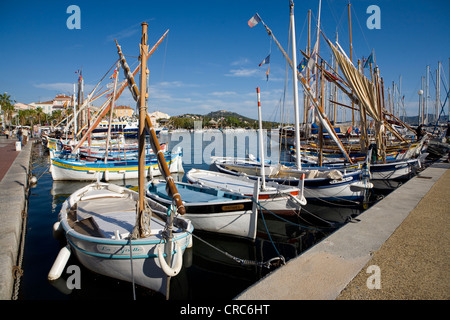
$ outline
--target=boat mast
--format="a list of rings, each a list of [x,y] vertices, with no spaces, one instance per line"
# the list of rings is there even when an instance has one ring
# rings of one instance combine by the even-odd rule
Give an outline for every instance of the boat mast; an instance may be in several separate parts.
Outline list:
[[[307,129],[308,125],[309,117],[309,96],[304,94],[304,116],[305,132],[308,132],[307,137],[309,137],[309,130]],[[307,53],[309,57],[311,54],[311,10],[308,10],[308,36]],[[310,75],[309,73],[309,69],[308,67],[306,71],[307,78],[308,80]],[[306,95],[306,100],[305,98]]]
[[[423,109],[424,111],[423,110],[424,115],[422,120],[422,124],[427,123],[428,123],[428,106],[429,88],[429,65],[427,65],[426,72],[426,84],[425,101],[425,105]]]
[[[311,88],[308,83],[308,82],[304,77],[297,69],[292,62],[288,55],[274,35],[272,31],[264,22],[258,15],[260,21],[263,25],[267,32],[272,38],[278,47],[291,68],[297,75],[297,77],[309,97],[312,104],[316,110],[320,121],[340,150],[349,163],[355,163],[349,156],[345,148],[337,135],[323,110],[318,101],[312,92]]]
[[[264,190],[266,186],[265,183],[265,165],[264,152],[265,154],[262,127],[262,118],[261,111],[260,92],[260,88],[258,87],[256,88],[257,94],[258,111],[259,129],[259,133],[258,131],[259,137],[259,146],[260,154],[261,170],[260,168],[262,183],[262,189]]]
[[[76,141],[77,127],[77,110],[75,102],[75,95],[76,89],[76,85],[74,82],[73,87],[73,95],[72,99],[73,103],[73,116],[74,124],[73,137],[74,141]]]
[[[148,24],[144,22],[141,24],[142,28],[142,35],[140,49],[140,62],[141,66],[140,79],[140,93],[138,102],[139,112],[139,132],[138,173],[139,200],[137,221],[140,221],[145,209],[144,203],[145,191],[145,123],[146,113],[147,115],[146,101],[148,96],[146,88],[146,83],[148,71],[147,68],[148,51],[147,38],[147,30]],[[140,225],[139,232],[142,236],[143,231]],[[113,98],[112,105],[114,102],[114,96]],[[110,112],[112,112],[112,106],[111,108]]]
[[[293,69],[293,97],[294,101],[295,139],[295,146],[297,151],[296,154],[296,167],[301,170],[301,151],[300,139],[299,116],[298,91],[298,81],[296,73],[296,68]],[[292,50],[292,62],[295,67],[297,66],[296,40],[295,28],[294,5],[293,0],[290,0],[290,23],[292,38],[291,36],[292,46],[291,44]],[[263,187],[264,185],[264,178],[263,180]]]
[[[104,162],[107,163],[109,146],[111,134],[112,120],[114,110],[115,102],[115,98],[118,80],[119,68],[120,64],[118,63],[117,62],[117,67],[115,72],[114,75],[114,87],[111,99],[112,99],[110,111],[109,123],[108,128],[107,134],[106,145],[105,155]]]
[[[353,64],[352,55],[352,38],[351,19],[351,4],[349,0],[348,6],[348,10],[349,28],[349,32],[350,50],[350,60]],[[354,103],[352,99],[352,126],[356,125],[355,124],[354,113]],[[353,95],[353,90],[352,93]]]
[[[157,157],[158,164],[160,167],[161,173],[168,186],[168,194],[174,201],[176,205],[178,213],[182,215],[186,212],[185,208],[182,202],[181,197],[177,190],[174,180],[170,173],[168,166],[165,160],[164,155],[157,138],[155,130],[151,122],[150,116],[146,113],[145,120],[145,129],[149,132],[150,138],[150,144],[152,149]],[[121,65],[127,79],[128,85],[132,93],[133,97],[140,97],[139,89],[137,87],[134,78],[134,76],[142,65],[140,63],[135,72],[131,73],[119,46],[116,40],[116,44],[118,48],[118,53],[121,61]],[[168,29],[166,32],[147,54],[147,59],[155,51],[157,47],[162,41],[168,32]]]
[[[436,97],[435,116],[435,120],[437,123],[439,119],[440,105],[440,75],[441,63],[442,62],[438,61],[438,67],[436,71]]]

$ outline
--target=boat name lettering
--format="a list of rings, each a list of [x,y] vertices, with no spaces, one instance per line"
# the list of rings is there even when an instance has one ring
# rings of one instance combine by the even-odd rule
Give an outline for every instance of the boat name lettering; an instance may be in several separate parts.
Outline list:
[[[102,253],[108,254],[123,255],[129,255],[130,253],[130,247],[128,246],[115,246],[105,245],[101,244],[103,245],[97,245],[97,250]],[[135,246],[133,247],[132,248],[132,254],[140,254],[144,253],[144,248],[141,246]]]
[[[354,179],[351,177],[347,177],[339,180],[334,179],[336,180],[332,180],[328,183],[332,184],[334,184],[350,181]]]
[[[225,211],[240,210],[244,209],[244,205],[242,204],[237,204],[235,205],[226,205],[222,206],[222,210]]]

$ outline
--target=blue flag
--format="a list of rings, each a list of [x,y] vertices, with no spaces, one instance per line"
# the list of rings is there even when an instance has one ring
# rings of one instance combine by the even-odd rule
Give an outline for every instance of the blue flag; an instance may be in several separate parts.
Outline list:
[[[371,62],[372,64],[373,62],[373,52],[365,61],[363,68],[369,67]]]
[[[300,63],[297,68],[298,68],[299,72],[303,72],[303,71],[306,67],[308,63],[308,60],[305,58],[304,57]]]

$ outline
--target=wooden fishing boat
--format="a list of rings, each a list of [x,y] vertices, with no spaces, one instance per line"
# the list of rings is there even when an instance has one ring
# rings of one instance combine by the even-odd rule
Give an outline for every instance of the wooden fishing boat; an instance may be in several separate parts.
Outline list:
[[[104,160],[91,161],[87,161],[72,159],[64,159],[60,157],[53,157],[51,160],[50,169],[53,180],[67,180],[90,181],[99,179],[105,181],[128,179],[134,179],[138,178],[138,160],[102,161]],[[168,165],[171,173],[184,172],[182,164],[182,152],[178,149],[177,151],[164,153],[164,158]],[[158,176],[162,174],[156,156],[153,155],[145,159],[145,172],[147,177]]]
[[[194,226],[195,230],[200,230],[252,239],[254,240],[256,236],[258,211],[256,210],[251,197],[246,197],[240,194],[225,191],[215,188],[178,182],[176,182],[177,189],[183,201],[184,206],[186,210],[185,217],[189,219]],[[154,180],[147,185],[146,192],[147,197],[167,207],[172,204],[172,200],[167,194],[165,181],[160,181]]]
[[[145,159],[144,152],[140,152],[138,163],[138,192],[114,185],[97,182],[77,190],[63,203],[59,216],[59,220],[53,230],[62,230],[68,244],[62,248],[47,277],[51,280],[56,280],[60,277],[72,250],[83,265],[93,271],[107,276],[132,282],[134,287],[135,283],[166,295],[168,300],[170,278],[177,275],[182,267],[182,256],[185,249],[193,243],[191,237],[193,227],[189,220],[177,216],[185,214],[185,210],[164,157],[148,116],[145,95],[139,95],[139,90],[118,46],[119,54],[130,88],[134,87],[136,100],[139,100],[139,151],[145,150],[145,129],[149,127],[151,147],[157,155],[158,165],[172,195],[173,204],[167,213],[167,208],[145,197]],[[142,35],[140,48],[141,74],[140,91],[144,92],[147,87],[146,78],[148,53],[147,36],[147,23],[142,23]]]
[[[86,148],[80,147],[79,152],[80,159],[90,161],[104,160],[106,154],[108,154],[107,160],[109,161],[132,160],[136,160],[138,157],[138,146],[129,145],[123,148],[108,148],[108,152],[106,153],[106,149],[97,147],[95,148]],[[154,153],[150,146],[146,147],[145,154],[147,157],[153,155],[154,157]],[[167,144],[161,144],[161,150],[166,153],[167,150]]]
[[[346,168],[334,167],[323,167],[325,166],[298,169],[294,166],[289,167],[281,164],[265,164],[265,170],[266,174],[265,179],[280,184],[293,186],[298,185],[300,181],[304,186],[304,196],[307,201],[314,200],[323,200],[337,202],[353,201],[362,202],[367,198],[368,191],[373,188],[373,184],[369,180],[368,172],[366,172],[362,169],[353,169],[354,165]],[[261,163],[256,160],[235,161],[228,158],[215,158],[212,165],[220,172],[236,176],[245,174],[250,179],[255,179],[260,176]]]
[[[266,182],[265,187],[261,187],[259,191],[258,200],[263,210],[269,211],[283,215],[290,215],[299,214],[302,206],[306,204],[305,198],[299,187],[302,181],[297,180],[297,184],[290,186],[282,185],[272,182]],[[252,177],[255,179],[250,179],[250,177],[233,175],[212,171],[197,169],[192,169],[185,174],[188,182],[215,188],[230,192],[238,193],[248,197],[253,196],[253,189],[255,181],[261,177]]]
[[[145,237],[133,239],[132,235],[136,222],[136,209],[139,196],[137,192],[113,184],[101,183],[93,183],[82,188],[70,195],[62,205],[57,222],[54,229],[64,234],[67,240],[67,246],[62,248],[49,275],[49,280],[55,280],[59,278],[70,255],[73,252],[82,265],[94,272],[110,277],[135,283],[165,295],[167,288],[167,277],[165,271],[175,274],[181,269],[183,252],[192,244],[191,234],[194,228],[188,219],[179,217],[175,218],[173,232],[173,243],[170,250],[174,256],[173,269],[164,262],[164,252],[167,241],[164,236],[164,232],[168,225],[167,208],[157,203],[147,199],[145,204],[151,209],[150,226],[150,233]]]

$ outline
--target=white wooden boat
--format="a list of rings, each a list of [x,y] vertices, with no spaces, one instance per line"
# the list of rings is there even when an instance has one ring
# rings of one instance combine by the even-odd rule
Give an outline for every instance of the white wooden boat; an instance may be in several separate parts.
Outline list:
[[[71,159],[65,159],[54,157],[51,160],[50,169],[53,180],[64,180],[93,181],[99,179],[103,181],[130,179],[138,179],[138,160],[133,160],[111,161],[106,162],[102,160],[94,161],[87,161]],[[182,154],[180,150],[170,153],[165,153],[165,159],[169,167],[170,173],[184,172],[182,164]],[[148,177],[158,176],[162,174],[157,160],[155,156],[145,159],[145,172]]]
[[[297,185],[290,186],[282,185],[272,182],[266,182],[265,188],[261,187],[259,190],[258,201],[261,206],[263,211],[270,211],[277,214],[286,215],[290,215],[299,214],[302,206],[306,205],[306,200],[299,187],[302,181],[297,181]],[[191,169],[186,175],[188,182],[221,189],[225,191],[238,193],[248,197],[253,196],[253,189],[255,181],[258,177],[251,179],[249,177],[226,174],[220,172],[197,169]]]
[[[129,189],[112,184],[102,183],[93,183],[76,191],[63,203],[55,229],[63,232],[67,240],[67,246],[62,248],[49,274],[49,280],[55,280],[59,278],[71,253],[74,253],[83,266],[97,273],[122,280],[131,282],[166,295],[167,276],[165,271],[173,275],[178,273],[182,265],[182,258],[184,250],[192,244],[192,238],[193,227],[189,220],[177,217],[174,222],[173,233],[173,269],[164,262],[164,248],[166,241],[164,234],[167,222],[167,208],[149,199],[146,200],[152,212],[150,223],[150,234],[143,238],[135,239],[131,238],[136,222],[136,206],[139,197],[138,193]]]
[[[266,175],[265,179],[279,184],[295,186],[300,183],[304,183],[304,196],[307,201],[312,200],[323,200],[336,202],[355,201],[363,202],[367,197],[367,191],[373,188],[373,184],[367,180],[370,178],[360,169],[343,169],[328,167],[303,169],[299,170],[295,167],[289,167],[279,164],[266,164],[265,169]],[[222,173],[236,176],[245,175],[250,179],[255,179],[261,175],[261,165],[259,161],[248,159],[235,161],[229,158],[215,158],[212,163],[215,168]]]
[[[165,159],[146,111],[146,100],[140,94],[139,105],[140,111],[139,144],[140,154],[137,173],[139,193],[113,184],[96,183],[91,184],[76,191],[63,203],[55,230],[62,230],[69,244],[61,250],[48,276],[51,281],[59,279],[72,250],[83,265],[93,271],[107,276],[132,282],[134,287],[135,283],[166,295],[168,300],[169,278],[178,274],[182,266],[182,258],[185,248],[192,245],[193,226],[188,219],[176,217],[178,214],[183,215],[185,210],[175,186]],[[150,130],[150,143],[157,156],[158,166],[163,176],[167,180],[173,202],[169,212],[164,206],[145,197],[145,134],[144,129]],[[147,23],[142,23],[142,33],[140,49],[140,57],[141,79],[140,92],[144,92],[146,87],[146,78],[143,74],[147,68],[148,49],[147,42]],[[119,54],[130,88],[135,87],[134,93],[138,91],[133,77],[118,44]],[[113,94],[111,98],[112,103],[117,95]],[[139,94],[134,94],[136,100]],[[79,143],[85,139],[86,134]]]
[[[258,212],[253,203],[251,197],[245,197],[240,194],[225,191],[215,188],[176,182],[175,184],[183,202],[186,212],[184,216],[190,220],[196,230],[200,230],[247,238],[256,239],[257,221],[257,216]],[[165,181],[160,181],[154,180],[148,184],[146,190],[147,197],[169,208],[172,203],[171,197],[167,194]]]
[[[378,163],[370,164],[370,169],[372,180],[392,180],[408,178],[415,173],[415,171],[421,167],[421,159],[426,157],[427,154],[425,154],[419,158],[413,159],[387,161],[386,163]]]

